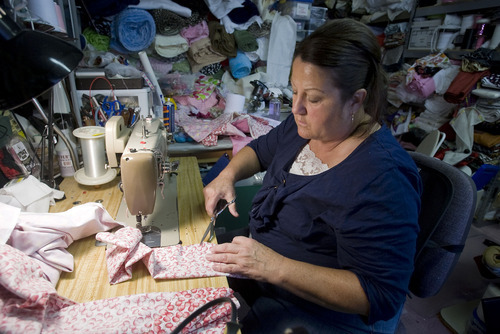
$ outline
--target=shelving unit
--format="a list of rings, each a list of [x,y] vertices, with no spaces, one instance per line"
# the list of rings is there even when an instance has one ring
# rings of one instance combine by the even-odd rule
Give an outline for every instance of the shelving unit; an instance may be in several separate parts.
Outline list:
[[[495,8],[500,8],[500,2],[497,0],[487,0],[467,1],[463,1],[439,5],[420,7],[418,5],[418,0],[415,2],[415,7],[411,13],[407,30],[407,35],[410,36],[412,26],[416,18],[442,15],[447,14],[459,14],[478,13]],[[404,59],[420,58],[430,53],[432,51],[428,49],[409,49],[409,38],[407,38],[403,55]],[[475,50],[463,50],[465,49],[458,50],[452,49],[454,50],[446,50],[445,53],[451,58],[460,58],[460,56]],[[496,52],[492,60],[496,61],[500,61],[500,55]]]

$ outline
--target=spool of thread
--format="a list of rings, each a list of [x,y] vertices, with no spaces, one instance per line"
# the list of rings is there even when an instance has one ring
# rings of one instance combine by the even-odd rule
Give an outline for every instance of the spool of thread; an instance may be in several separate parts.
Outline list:
[[[56,8],[55,4],[53,0],[28,0],[28,7],[32,16],[33,17],[41,20],[54,27],[56,31],[62,31],[61,27],[59,26],[59,22],[57,16]]]
[[[105,142],[104,138],[105,134],[105,128],[97,126],[88,126],[84,127],[78,128],[73,131],[73,135],[80,140],[81,147],[84,166],[84,174],[89,178],[98,178],[103,176],[106,174],[105,147]]]
[[[497,276],[500,277],[500,246],[489,246],[483,253],[483,262],[485,265],[489,270],[491,272]]]

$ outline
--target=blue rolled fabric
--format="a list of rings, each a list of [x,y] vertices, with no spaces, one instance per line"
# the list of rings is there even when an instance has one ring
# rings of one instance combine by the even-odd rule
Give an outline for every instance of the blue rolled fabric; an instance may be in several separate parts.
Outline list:
[[[111,26],[111,36],[110,47],[122,53],[136,52],[141,51],[149,47],[154,40],[156,33],[156,28],[154,20],[151,14],[144,9],[127,8],[114,17]]]
[[[252,64],[250,60],[243,52],[239,51],[238,50],[236,57],[232,58],[229,59],[229,64],[232,75],[235,79],[238,79],[249,75],[251,71],[252,67]]]

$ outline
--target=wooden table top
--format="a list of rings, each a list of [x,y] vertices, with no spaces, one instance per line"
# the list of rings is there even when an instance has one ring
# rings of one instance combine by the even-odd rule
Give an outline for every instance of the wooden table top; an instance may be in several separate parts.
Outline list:
[[[182,291],[196,288],[211,287],[228,287],[226,277],[196,278],[191,279],[155,280],[151,277],[145,265],[140,261],[133,266],[132,279],[115,285],[110,285],[108,277],[105,255],[105,247],[95,246],[95,235],[83,239],[77,240],[68,247],[68,251],[74,256],[75,263],[73,273],[63,272],[57,284],[56,289],[60,295],[77,302],[83,302],[120,296],[150,292]],[[199,243],[210,219],[204,208],[204,198],[202,192],[202,182],[196,157],[179,157],[179,166],[177,182],[180,238],[184,246]],[[100,201],[113,218],[116,217],[122,198],[122,194],[118,187],[119,176],[113,181],[98,188],[91,186],[80,185],[72,178],[66,178],[60,185],[61,190],[65,192],[66,199],[51,207],[50,212],[58,212],[65,211],[76,205],[91,202]]]

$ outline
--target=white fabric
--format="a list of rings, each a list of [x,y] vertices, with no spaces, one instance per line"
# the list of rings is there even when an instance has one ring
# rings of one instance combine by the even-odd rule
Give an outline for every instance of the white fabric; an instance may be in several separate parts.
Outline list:
[[[155,50],[159,55],[164,57],[171,58],[188,51],[189,47],[188,41],[179,34],[171,36],[157,35],[155,37],[154,46]]]
[[[315,175],[319,174],[329,169],[328,165],[323,163],[320,159],[316,157],[314,153],[310,149],[309,144],[307,144],[301,151],[295,160],[290,170],[290,173],[298,175],[307,175],[305,176]]]
[[[220,19],[220,23],[224,26],[227,33],[230,34],[234,33],[235,30],[247,30],[249,26],[255,22],[259,24],[259,27],[263,22],[260,16],[254,15],[256,16],[251,17],[249,20],[242,24],[238,24],[233,22],[229,17],[230,16],[225,16]]]
[[[448,67],[442,69],[436,73],[433,78],[435,85],[435,90],[436,94],[444,95],[445,94],[454,78],[456,77],[460,70],[460,66],[456,65],[451,65]]]
[[[260,37],[256,39],[256,40],[258,44],[258,48],[257,51],[255,51],[261,60],[265,61],[268,59],[269,45],[269,38],[265,37]]]
[[[8,244],[35,259],[39,260],[41,266],[49,281],[55,285],[59,279],[60,271],[72,272],[73,268],[73,256],[65,249],[74,241],[89,236],[98,232],[109,230],[123,224],[115,222],[101,204],[95,203],[87,203],[72,208],[64,212],[58,213],[39,213],[21,212],[18,217],[15,228],[11,232]],[[11,210],[4,204],[0,204],[0,211]]]
[[[267,71],[271,85],[284,87],[288,86],[288,81],[291,68],[293,54],[296,44],[296,36],[297,26],[294,20],[289,16],[275,15],[272,24],[269,43],[269,48],[267,66]]]
[[[244,0],[204,0],[206,4],[210,10],[213,15],[219,19],[220,19],[227,15],[228,14],[235,8],[243,7]]]
[[[7,184],[4,188],[0,189],[0,202],[14,206],[19,208],[23,211],[32,212],[37,212],[41,213],[48,212],[50,205],[54,205],[55,203],[54,199],[60,199],[64,197],[64,192],[49,187],[31,175],[20,181]]]
[[[7,242],[15,227],[19,216],[21,211],[19,208],[1,203],[0,204],[0,245],[7,243]]]
[[[187,18],[191,17],[192,13],[191,9],[182,6],[170,0],[141,0],[138,5],[129,5],[130,8],[138,8],[147,10],[156,9],[165,9],[173,12],[179,15]]]
[[[451,120],[450,124],[456,133],[456,151],[446,151],[443,161],[453,165],[468,157],[471,153],[474,139],[474,125],[484,121],[483,117],[475,108],[471,107],[469,108],[464,108],[460,109],[456,117]]]

